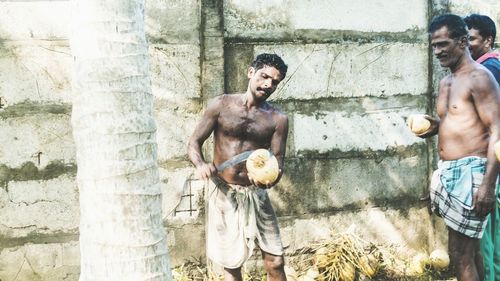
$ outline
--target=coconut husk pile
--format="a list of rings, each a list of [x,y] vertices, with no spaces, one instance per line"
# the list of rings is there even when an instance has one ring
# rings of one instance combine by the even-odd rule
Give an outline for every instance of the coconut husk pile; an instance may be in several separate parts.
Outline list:
[[[365,241],[352,232],[333,234],[330,239],[321,241],[312,245],[306,252],[312,252],[312,257],[304,261],[309,263],[309,268],[306,273],[299,276],[297,280],[304,281],[320,280],[323,281],[354,281],[357,273],[370,278],[374,277],[378,272],[381,267],[381,254],[375,245]]]
[[[333,234],[328,238],[311,244],[292,253],[287,259],[285,270],[288,281],[343,281],[366,280],[386,281],[393,280],[403,281],[452,280],[452,271],[448,270],[449,259],[447,253],[442,250],[436,250],[429,255],[424,251],[418,253],[410,252],[393,245],[378,245],[364,240],[354,233],[354,228],[349,228],[348,232]],[[216,272],[211,264],[207,266],[199,260],[191,260],[173,270],[173,281],[222,281],[223,277],[220,272]],[[249,272],[245,266],[242,269],[243,281],[266,281],[266,272]]]
[[[354,228],[349,228],[348,232],[333,234],[327,239],[322,240],[311,245],[300,249],[294,254],[296,258],[290,258],[290,264],[295,269],[288,280],[295,281],[339,281],[372,280],[382,281],[395,280],[415,281],[430,280],[449,280],[453,274],[448,267],[449,261],[448,254],[443,250],[435,250],[430,255],[424,252],[413,252],[403,249],[399,246],[382,244],[378,245],[364,240],[355,234]]]

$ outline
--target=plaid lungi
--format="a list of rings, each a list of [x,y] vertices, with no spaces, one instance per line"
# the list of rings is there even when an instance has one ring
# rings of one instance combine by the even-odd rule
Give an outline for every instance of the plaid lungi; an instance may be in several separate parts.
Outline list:
[[[439,161],[438,168],[433,174],[431,182],[430,194],[431,198],[431,209],[437,214],[443,218],[447,226],[456,231],[472,238],[481,238],[483,234],[488,219],[488,217],[478,217],[473,208],[473,196],[481,184],[485,173],[486,158],[474,157],[467,157],[456,160],[448,161]]]

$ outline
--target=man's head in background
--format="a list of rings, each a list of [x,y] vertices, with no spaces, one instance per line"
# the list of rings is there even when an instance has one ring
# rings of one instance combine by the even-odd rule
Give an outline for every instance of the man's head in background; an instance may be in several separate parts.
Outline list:
[[[496,35],[496,29],[495,24],[491,18],[487,16],[483,15],[476,14],[472,14],[464,18],[469,30],[469,49],[470,49],[472,58],[476,60],[483,55],[489,52],[493,49],[494,44]]]

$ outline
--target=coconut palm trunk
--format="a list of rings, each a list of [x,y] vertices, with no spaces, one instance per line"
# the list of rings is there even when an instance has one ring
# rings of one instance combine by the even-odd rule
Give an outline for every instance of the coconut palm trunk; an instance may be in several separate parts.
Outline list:
[[[70,41],[74,60],[72,124],[77,153],[77,179],[80,192],[80,221],[81,281],[102,280],[171,280],[166,238],[162,222],[161,198],[157,160],[156,128],[152,115],[153,102],[149,74],[148,50],[144,28],[144,0],[73,0],[73,23]]]

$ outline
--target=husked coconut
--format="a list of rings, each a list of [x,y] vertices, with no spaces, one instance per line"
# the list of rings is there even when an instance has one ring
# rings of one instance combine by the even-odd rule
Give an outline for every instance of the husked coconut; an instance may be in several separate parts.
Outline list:
[[[258,149],[251,153],[246,161],[246,166],[248,174],[248,177],[253,179],[253,180],[264,184],[268,184],[274,182],[277,178],[279,174],[279,167],[278,162],[275,156],[271,154],[268,150],[264,149]]]
[[[440,249],[436,249],[431,253],[429,258],[431,266],[436,269],[439,270],[445,270],[448,268],[450,261],[448,253],[444,250]]]
[[[372,254],[367,254],[369,255],[364,255],[360,257],[359,264],[360,268],[363,273],[367,276],[371,278],[375,276],[377,274],[379,267],[379,262],[377,258]]]
[[[499,162],[500,160],[500,141],[497,141],[494,147],[496,156],[498,160]]]
[[[431,125],[430,121],[425,118],[425,115],[421,114],[414,114],[408,117],[408,126],[413,133],[416,134],[421,134],[428,130],[429,129]]]

